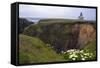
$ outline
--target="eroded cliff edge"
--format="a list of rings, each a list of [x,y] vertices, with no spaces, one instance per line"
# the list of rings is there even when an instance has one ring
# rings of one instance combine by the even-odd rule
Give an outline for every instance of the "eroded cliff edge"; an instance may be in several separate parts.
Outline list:
[[[62,51],[66,51],[70,49],[82,49],[90,42],[94,41],[96,38],[96,24],[91,22],[81,22],[69,23],[71,22],[67,23],[59,23],[61,22],[57,23],[56,22],[49,24],[51,23],[47,24],[49,23],[41,23],[41,20],[39,24],[33,24],[31,25],[26,28],[25,29],[23,32],[23,34],[30,36],[31,36],[35,37],[34,36],[39,38],[45,42],[49,46],[55,49],[56,51],[56,52],[60,53]]]

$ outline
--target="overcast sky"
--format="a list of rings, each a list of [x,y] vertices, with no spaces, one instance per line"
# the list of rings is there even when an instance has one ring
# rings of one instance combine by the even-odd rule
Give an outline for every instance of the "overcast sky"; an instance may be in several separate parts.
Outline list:
[[[19,17],[25,17],[29,18],[27,17],[34,18],[57,18],[72,19],[77,19],[80,14],[80,12],[82,12],[85,20],[96,20],[96,9],[90,8],[82,8],[68,7],[62,7],[52,6],[54,7],[50,6],[46,6],[32,5],[28,5],[20,4],[19,7]]]

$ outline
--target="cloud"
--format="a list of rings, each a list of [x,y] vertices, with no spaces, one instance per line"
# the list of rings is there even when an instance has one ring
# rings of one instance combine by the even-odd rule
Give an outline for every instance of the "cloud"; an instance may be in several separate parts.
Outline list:
[[[95,20],[96,18],[96,9],[92,8],[81,8],[69,7],[65,7],[51,6],[46,6],[32,5],[28,5],[20,4],[19,9],[19,17],[25,17],[40,18],[65,18],[65,19],[69,18],[73,19],[77,19],[80,14],[80,12],[82,12],[86,20]]]

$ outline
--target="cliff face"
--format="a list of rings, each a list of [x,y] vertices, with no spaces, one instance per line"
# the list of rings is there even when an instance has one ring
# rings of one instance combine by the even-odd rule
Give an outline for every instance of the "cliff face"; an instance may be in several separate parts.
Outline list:
[[[93,24],[89,23],[84,23],[78,24],[80,23],[73,23],[75,24],[71,23],[70,24],[62,23],[64,24],[58,23],[55,23],[51,24],[39,24],[31,25],[24,30],[23,34],[31,36],[35,37],[34,36],[39,38],[45,42],[46,44],[50,44],[50,46],[54,48],[58,53],[62,51],[67,51],[69,49],[81,49],[85,47],[87,43],[95,39],[95,35],[96,31],[94,27],[94,24],[92,23]]]
[[[86,43],[93,41],[91,40],[95,40],[96,36],[95,35],[96,31],[93,27],[93,25],[91,25],[87,24],[89,25],[85,24],[84,25],[80,25],[80,30],[78,40],[78,44],[76,44],[80,47],[78,48],[83,48],[85,44],[88,44]]]

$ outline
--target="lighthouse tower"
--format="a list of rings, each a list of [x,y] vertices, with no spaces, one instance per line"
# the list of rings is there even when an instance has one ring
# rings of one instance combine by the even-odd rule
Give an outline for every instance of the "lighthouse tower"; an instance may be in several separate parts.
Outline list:
[[[78,16],[79,20],[83,20],[84,18],[82,13],[81,11],[79,18]]]

